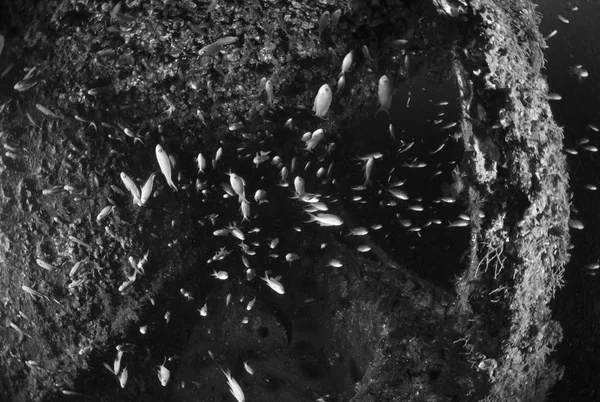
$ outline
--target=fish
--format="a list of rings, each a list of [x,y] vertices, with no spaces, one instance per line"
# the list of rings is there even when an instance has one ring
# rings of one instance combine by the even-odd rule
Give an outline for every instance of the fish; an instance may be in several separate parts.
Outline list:
[[[217,162],[219,161],[222,156],[223,152],[223,148],[221,146],[216,152],[215,157],[213,161],[213,168],[215,167]]]
[[[312,151],[324,137],[324,130],[322,129],[317,129],[312,133],[310,137],[306,142],[306,146],[305,150],[312,152]]]
[[[119,377],[119,380],[121,388],[125,388],[128,378],[128,372],[127,368],[128,367],[124,368]]]
[[[254,370],[249,366],[247,362],[243,362],[244,366],[244,368],[248,373],[248,374],[252,375],[254,374]]]
[[[227,378],[228,386],[229,384],[230,393],[235,397],[238,402],[245,402],[245,396],[240,386],[237,382],[231,375],[229,369],[226,372],[221,369],[223,373]]]
[[[76,262],[71,269],[69,273],[69,276],[72,277],[77,273],[80,267],[85,261],[86,260],[83,260]]]
[[[213,232],[213,235],[216,236],[225,236],[229,234],[231,230],[232,229],[226,228],[221,228],[223,229],[218,229]]]
[[[54,270],[55,268],[54,266],[41,259],[37,258],[36,261],[37,265],[49,271]]]
[[[285,292],[283,285],[276,279],[274,278],[269,278],[269,277],[266,271],[265,273],[265,277],[264,278],[260,278],[273,290],[277,293],[283,295]]]
[[[364,227],[360,227],[352,229],[351,228],[349,235],[354,236],[364,236],[364,235],[368,234],[368,229],[367,229]]]
[[[230,234],[231,234],[238,239],[242,241],[246,240],[245,239],[245,236],[243,232],[238,228],[237,227],[233,227],[231,230]]]
[[[280,172],[280,175],[281,179],[279,185],[283,187],[287,187],[288,185],[287,180],[289,173],[289,171],[287,167],[285,166],[283,166]]]
[[[555,93],[548,93],[547,96],[548,100],[561,100],[562,98],[563,97],[559,94]]]
[[[262,189],[258,189],[260,190],[257,190],[254,196],[255,201],[259,204],[266,202],[268,203],[269,202],[266,198],[267,193],[266,192],[266,191]]]
[[[5,38],[1,33],[0,36],[0,57],[2,54],[5,43]]]
[[[561,15],[559,14],[557,14],[557,19],[562,22],[566,24],[569,24],[569,20]]]
[[[258,91],[260,95],[265,88],[266,86],[267,79],[266,77],[262,77],[259,83]]]
[[[269,157],[270,151],[261,151],[259,152],[261,153],[257,152],[255,158],[254,156],[253,162],[256,166],[257,167],[262,163],[269,160],[270,156]]]
[[[397,47],[402,47],[407,45],[408,44],[408,40],[404,39],[394,39],[396,40],[392,40],[391,45]]]
[[[244,191],[245,182],[241,177],[234,173],[229,172],[231,173],[227,173],[229,176],[230,180],[230,184],[235,193],[238,195],[239,200],[240,204],[243,200],[247,202],[245,198],[245,189]]]
[[[218,44],[216,45],[224,46],[229,45],[235,43],[239,40],[239,38],[234,36],[224,36],[226,37],[222,37],[214,41],[213,44]]]
[[[315,116],[319,117],[322,119],[327,120],[326,117],[328,113],[332,100],[332,94],[331,89],[328,84],[323,84],[319,90],[315,98],[313,107],[312,111],[315,112]]]
[[[343,76],[347,72],[348,72],[351,67],[353,63],[354,53],[354,51],[350,51],[344,58],[342,62],[341,71],[339,75],[339,76]]]
[[[256,297],[254,297],[248,304],[246,308],[249,312],[253,307],[256,301]]]
[[[321,211],[323,212],[328,210],[328,208],[326,204],[322,202],[316,202],[310,205],[317,211]]]
[[[310,220],[305,222],[306,223],[317,222],[321,226],[339,226],[343,224],[343,220],[339,217],[335,215],[331,214],[320,213],[315,215],[308,213]]]
[[[392,103],[393,88],[389,79],[386,75],[380,76],[378,87],[378,95],[380,106],[376,113],[376,115],[380,112],[385,112],[391,119],[390,111]]]
[[[450,223],[448,226],[449,227],[464,227],[468,226],[470,222],[469,221],[460,219],[460,220],[455,221]]]
[[[45,299],[50,300],[49,297],[25,285],[22,285],[22,290],[29,294],[33,296],[45,298]]]
[[[224,280],[228,279],[228,273],[225,271],[218,271],[213,270],[213,274],[210,275],[220,280]]]
[[[70,240],[80,245],[89,249],[91,249],[91,246],[87,243],[86,243],[71,235],[68,236]]]
[[[198,51],[198,55],[201,57],[209,57],[219,52],[222,48],[221,44],[216,43],[212,43],[210,44],[205,46]]]
[[[325,11],[321,16],[318,22],[318,33],[320,39],[322,33],[327,27],[330,23],[330,15],[329,11]]]
[[[336,53],[334,49],[331,47],[328,48],[328,53],[331,58],[333,63],[336,64],[339,62],[339,58]]]
[[[38,76],[33,77],[29,78],[26,78],[16,83],[13,88],[17,91],[19,92],[23,92],[33,87],[39,83],[41,80],[42,82],[42,77],[38,75]]]
[[[246,221],[250,222],[250,203],[244,199],[241,203],[240,208],[241,213],[242,211],[242,222],[244,222]]]
[[[38,104],[35,104],[36,108],[39,110],[44,114],[55,118],[60,118],[60,117],[50,110],[42,105]]]
[[[345,86],[346,82],[345,75],[341,75],[338,80],[335,93],[337,96],[337,94],[342,92]]]
[[[297,198],[301,198],[306,194],[305,189],[305,183],[303,178],[299,176],[297,176],[294,180],[294,184],[296,195]]]
[[[114,207],[115,206],[105,206],[97,216],[95,220],[100,221],[110,214],[113,211]]]
[[[113,373],[116,375],[118,375],[120,371],[120,366],[122,357],[124,353],[125,352],[119,351],[118,351],[117,355],[113,363]]]
[[[157,144],[155,151],[158,162],[161,170],[169,186],[177,193],[177,188],[173,182],[171,176],[172,173],[171,168],[171,162],[168,154],[164,150],[160,144]]]
[[[166,356],[163,364],[159,366],[159,369],[157,373],[159,381],[163,387],[167,385],[170,377],[170,372],[164,365],[166,362]]]
[[[555,36],[558,32],[557,30],[553,30],[552,32],[545,37],[544,36],[544,40],[547,40]]]
[[[151,195],[152,193],[154,178],[156,175],[156,173],[152,173],[145,183],[141,190],[141,194],[140,199],[141,204],[144,205]]]
[[[386,190],[387,191],[395,197],[401,200],[408,200],[409,198],[407,194],[404,190],[397,188],[391,188]]]
[[[267,94],[269,102],[273,102],[275,101],[274,90],[273,85],[271,80],[267,80],[265,84],[265,90]]]
[[[331,30],[332,30],[336,28],[339,22],[339,20],[342,14],[342,10],[341,9],[337,9],[331,14],[330,25]]]
[[[343,265],[342,262],[336,259],[332,259],[328,262],[327,266],[329,266],[337,268],[341,267]]]
[[[206,315],[207,317],[207,305],[206,302],[202,308],[198,310],[201,316],[205,317]]]
[[[370,52],[367,46],[368,45],[363,45],[362,52],[365,59],[369,64],[373,64],[373,60],[370,54]]]
[[[363,156],[358,157],[357,160],[367,161],[372,158],[375,159],[379,159],[383,157],[383,154],[380,152],[372,152],[374,153],[370,153]]]
[[[568,225],[573,229],[581,230],[584,229],[584,225],[580,220],[574,219],[569,219]]]
[[[204,169],[205,169],[207,164],[206,160],[202,154],[203,153],[199,153],[197,157],[198,173],[204,173]]]
[[[363,253],[367,252],[371,250],[371,247],[367,245],[361,245],[357,247],[357,251]]]
[[[371,181],[371,176],[375,160],[375,159],[376,158],[372,157],[367,160],[367,161],[365,165],[365,179],[364,186],[367,186]]]
[[[292,262],[300,259],[300,258],[297,254],[293,253],[287,253],[285,257],[286,261],[291,263]]]

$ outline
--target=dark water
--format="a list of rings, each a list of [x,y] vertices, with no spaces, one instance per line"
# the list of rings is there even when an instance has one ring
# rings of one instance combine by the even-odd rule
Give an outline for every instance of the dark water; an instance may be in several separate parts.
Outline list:
[[[600,399],[600,365],[597,358],[600,347],[600,276],[585,275],[584,266],[600,260],[600,217],[598,213],[600,193],[583,188],[587,184],[600,185],[600,160],[598,154],[586,151],[576,145],[584,137],[590,138],[590,144],[598,146],[600,134],[590,129],[587,125],[600,123],[598,111],[600,107],[600,50],[597,45],[600,32],[600,3],[591,1],[571,2],[540,2],[539,10],[543,15],[541,31],[544,36],[556,29],[559,33],[546,41],[549,47],[546,51],[546,72],[551,91],[561,94],[562,100],[552,103],[552,109],[557,121],[565,129],[565,147],[577,148],[579,153],[568,157],[573,205],[577,212],[572,212],[573,217],[582,221],[586,227],[582,231],[571,230],[573,248],[565,277],[566,286],[558,293],[554,306],[556,319],[560,320],[564,330],[564,339],[556,355],[560,363],[565,365],[564,379],[553,389],[552,401],[591,401]],[[568,73],[569,69],[580,63],[589,73],[589,77],[580,81]],[[557,19],[557,13],[570,20],[568,25]],[[567,6],[579,6],[578,11],[567,10]]]

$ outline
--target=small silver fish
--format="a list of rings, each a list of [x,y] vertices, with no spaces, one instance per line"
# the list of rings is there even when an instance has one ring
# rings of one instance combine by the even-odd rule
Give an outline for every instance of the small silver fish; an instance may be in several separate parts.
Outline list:
[[[309,213],[310,220],[305,223],[317,222],[321,226],[339,226],[343,224],[343,220],[339,217],[335,215],[331,214],[320,213],[314,215]]]
[[[266,199],[267,193],[265,190],[261,189],[257,190],[254,196],[255,201],[259,204],[269,201]]]
[[[171,177],[172,171],[171,162],[168,154],[164,150],[160,144],[157,145],[155,149],[156,157],[158,161],[160,168],[169,186],[177,193],[177,188],[173,182]]]
[[[215,40],[213,44],[224,46],[232,44],[238,41],[239,39],[238,37],[232,36],[225,36]]]
[[[221,50],[222,46],[220,44],[216,43],[212,43],[200,49],[198,53],[200,57],[209,57],[217,53]]]
[[[318,23],[318,32],[319,38],[320,38],[323,31],[329,26],[330,22],[330,15],[329,11],[325,11],[321,16]]]
[[[203,153],[199,153],[197,157],[198,173],[204,173],[204,169],[205,169],[207,164],[206,160],[202,154]]]
[[[347,72],[348,72],[351,67],[353,63],[354,53],[354,51],[350,51],[344,58],[342,63],[341,70],[339,76],[343,76]]]
[[[164,365],[166,362],[166,356],[163,364],[159,366],[159,369],[157,373],[159,381],[163,387],[167,385],[170,377],[170,372]]]
[[[268,274],[265,271],[265,277],[260,279],[266,282],[267,285],[278,294],[284,294],[285,292],[283,285],[275,278],[269,278]]]
[[[389,79],[386,75],[380,76],[378,87],[378,95],[380,106],[376,113],[377,114],[380,112],[385,112],[391,118],[390,111],[392,103],[393,88]]]
[[[313,107],[312,111],[315,112],[315,116],[319,117],[325,120],[329,110],[332,100],[332,94],[331,89],[328,84],[323,84],[319,90],[315,98]]]
[[[144,205],[151,195],[152,193],[154,179],[156,175],[156,173],[152,173],[145,183],[141,190],[141,194],[140,199],[141,204]]]
[[[275,101],[274,90],[273,85],[271,80],[267,80],[265,84],[265,90],[267,94],[269,102],[271,103]]]
[[[375,159],[376,158],[372,157],[367,160],[367,161],[365,165],[365,179],[364,186],[367,186],[371,181],[371,176],[375,160]]]

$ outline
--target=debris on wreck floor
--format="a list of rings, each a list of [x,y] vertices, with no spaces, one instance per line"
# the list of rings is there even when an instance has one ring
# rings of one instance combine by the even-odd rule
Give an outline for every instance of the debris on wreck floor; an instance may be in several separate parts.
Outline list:
[[[455,2],[322,2],[310,5],[294,2],[173,1],[169,2],[25,2],[2,5],[0,60],[0,139],[4,152],[0,161],[0,284],[2,296],[0,339],[0,398],[15,401],[82,399],[99,400],[260,400],[264,401],[541,400],[561,371],[548,357],[561,337],[560,327],[550,319],[549,302],[560,283],[568,254],[568,191],[561,131],[552,120],[546,84],[540,74],[542,41],[532,3],[513,1],[502,7],[487,1]]]

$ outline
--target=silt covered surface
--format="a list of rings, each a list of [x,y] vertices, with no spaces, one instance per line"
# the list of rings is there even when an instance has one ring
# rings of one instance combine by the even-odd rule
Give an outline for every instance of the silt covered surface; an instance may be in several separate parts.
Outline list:
[[[62,400],[71,390],[98,400],[233,400],[221,371],[229,368],[250,400],[479,400],[526,400],[542,396],[556,374],[547,375],[548,354],[560,338],[560,330],[549,318],[547,304],[561,278],[568,240],[564,160],[560,155],[562,134],[552,121],[539,71],[537,20],[528,2],[501,9],[482,1],[464,7],[454,17],[442,3],[401,2],[295,3],[223,2],[207,17],[204,4],[189,2],[125,2],[117,14],[112,3],[51,3],[8,5],[2,12],[7,45],[0,59],[0,69],[15,64],[2,80],[2,142],[16,149],[2,159],[3,318],[2,389],[8,400]],[[299,201],[290,201],[291,189],[276,187],[278,172],[265,164],[253,168],[252,158],[260,149],[313,166],[312,175],[323,160],[334,163],[330,182],[307,181],[308,190],[320,193],[349,226],[359,227],[370,216],[343,197],[363,174],[353,159],[370,145],[369,137],[355,137],[350,128],[371,117],[377,107],[377,80],[384,72],[392,77],[401,103],[419,89],[414,82],[457,83],[462,122],[456,135],[463,143],[449,142],[440,158],[451,162],[464,146],[465,152],[460,168],[466,186],[454,210],[433,210],[444,217],[465,209],[471,217],[471,233],[423,229],[422,238],[400,233],[401,227],[385,228],[399,243],[393,244],[374,233],[360,242],[338,229],[307,226]],[[238,239],[214,241],[213,230],[241,220],[235,198],[223,199],[220,186],[231,168],[253,185],[268,188],[270,204],[253,205],[253,223],[243,229],[257,254],[247,257],[258,274],[282,275],[287,294],[278,296],[258,279],[247,281]],[[157,167],[153,148],[158,142],[174,157],[179,192],[171,191],[159,173],[156,180],[157,194],[142,209],[110,187],[122,187],[118,172],[126,171],[140,186]],[[309,113],[316,90],[325,81],[334,86],[342,57],[354,48],[357,60],[342,96],[335,96],[329,121],[319,121]],[[400,143],[382,139],[383,165],[374,186],[385,190],[386,172],[407,160],[396,152],[417,136],[404,126]],[[337,144],[330,154],[325,146],[314,154],[297,152],[300,133],[323,126],[328,132],[327,144]],[[125,292],[118,292],[130,255],[140,260],[149,251],[145,274]],[[117,344],[132,344],[121,363],[130,372],[126,388],[101,363],[112,365]],[[215,38],[234,34],[239,41],[210,58],[198,58],[198,50]],[[199,175],[193,160],[199,151],[211,156],[222,146],[224,154],[210,174]],[[337,27],[317,35],[318,17],[339,7],[344,11]],[[430,266],[460,271],[463,251],[470,250],[468,267],[458,280],[455,295],[447,286],[449,275]],[[40,82],[28,91],[17,93],[11,87],[34,65]],[[276,88],[274,103],[257,89],[261,77],[270,77]],[[172,377],[164,388],[155,372],[164,359]],[[20,288],[24,283],[57,300],[34,299]],[[481,270],[480,261],[490,261],[486,247],[495,249],[496,269]],[[116,206],[109,218],[96,223],[96,214],[106,205]],[[207,262],[222,246],[233,253],[221,261]],[[230,280],[222,282],[208,275],[214,270],[228,269]],[[429,142],[419,138],[413,156],[423,158]],[[448,165],[430,189],[453,179]],[[279,238],[278,258],[271,258],[267,239]],[[75,279],[67,274],[77,260],[85,263]],[[56,269],[45,272],[34,259],[49,261]],[[281,259],[289,251],[302,257],[290,264]],[[371,254],[357,254],[356,245],[369,243]],[[35,103],[51,109],[59,118],[42,114]],[[343,267],[326,266],[331,257],[343,261]],[[74,115],[95,123],[97,129],[74,119]],[[242,368],[245,361],[256,371],[252,376]],[[206,318],[197,313],[205,303],[209,309]],[[373,61],[359,52],[366,44]],[[209,192],[198,191],[197,176]],[[373,200],[383,193],[368,189]],[[128,127],[139,139],[123,134]],[[79,286],[67,287],[76,279],[83,279]],[[330,45],[340,60],[331,59]],[[519,15],[521,5],[531,12]],[[248,234],[253,225],[262,231]],[[384,223],[400,218],[391,214]],[[525,44],[530,53],[518,53]]]

